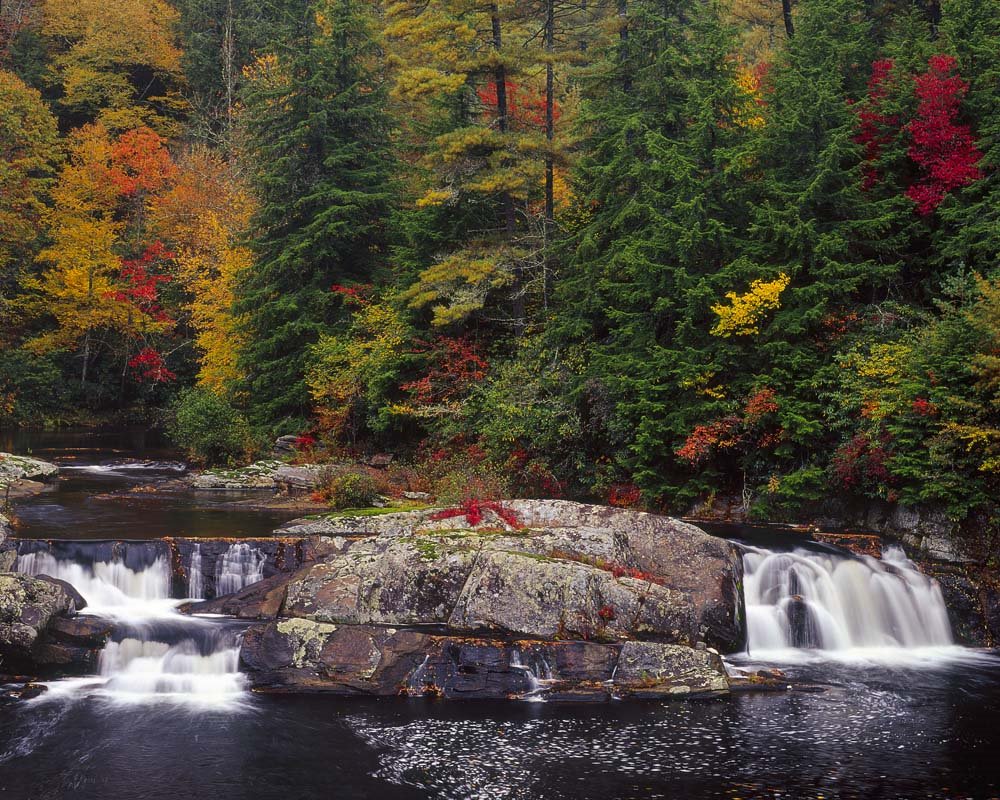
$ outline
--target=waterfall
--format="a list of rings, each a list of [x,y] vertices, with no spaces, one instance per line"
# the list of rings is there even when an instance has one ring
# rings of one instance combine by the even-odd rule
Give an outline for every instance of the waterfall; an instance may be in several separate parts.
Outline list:
[[[106,617],[114,622],[112,638],[99,655],[99,678],[69,679],[52,683],[49,691],[38,700],[86,691],[114,702],[170,701],[229,707],[240,706],[245,696],[244,677],[238,672],[240,631],[220,621],[184,616],[175,611],[180,600],[170,598],[171,571],[168,557],[158,553],[146,566],[129,567],[119,558],[103,561],[61,559],[44,550],[19,555],[16,569],[27,574],[52,576],[71,583],[88,603],[84,614]],[[197,545],[192,556],[190,587],[201,584],[200,549]],[[99,551],[90,551],[92,557],[104,555]]]
[[[218,597],[238,591],[247,586],[263,579],[263,570],[266,560],[266,556],[260,549],[245,543],[234,543],[216,562],[216,590],[215,595]]]
[[[523,699],[531,701],[544,701],[543,696],[553,679],[552,670],[543,654],[534,653],[531,664],[525,663],[523,654],[520,648],[515,647],[511,652],[509,658],[509,668],[523,673],[527,679],[529,688]]]
[[[191,598],[203,598],[204,594],[204,580],[202,572],[202,558],[200,548],[200,544],[195,543],[190,560],[188,575],[188,596]]]
[[[887,548],[881,560],[872,557],[797,549],[786,553],[747,546],[744,553],[744,592],[746,604],[749,652],[794,648],[828,650],[846,650],[856,648],[905,648],[952,645],[951,628],[938,582],[922,574],[898,547]]]
[[[174,604],[170,599],[170,564],[165,556],[157,556],[147,567],[134,569],[119,559],[108,561],[96,561],[92,564],[57,558],[47,551],[20,554],[15,565],[18,572],[34,575],[46,575],[63,580],[72,585],[87,601],[87,613],[122,618],[140,618],[168,613]]]

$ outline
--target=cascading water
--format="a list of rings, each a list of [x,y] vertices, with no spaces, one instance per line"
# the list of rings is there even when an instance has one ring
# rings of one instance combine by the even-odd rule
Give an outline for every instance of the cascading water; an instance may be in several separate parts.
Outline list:
[[[937,582],[921,573],[898,547],[887,548],[881,560],[870,557],[799,549],[789,552],[775,552],[748,545],[744,554],[744,589],[747,617],[749,653],[800,648],[841,651],[857,648],[909,648],[952,645],[951,629],[942,595]]]
[[[191,555],[188,574],[188,594],[190,598],[202,598],[204,595],[204,579],[202,571],[202,558],[200,548],[200,544],[195,544]]]
[[[167,699],[203,704],[231,706],[240,702],[245,693],[243,676],[238,671],[239,631],[215,621],[184,616],[175,611],[181,600],[170,599],[170,567],[166,556],[158,555],[146,566],[133,569],[117,558],[90,563],[61,559],[44,550],[19,555],[16,569],[27,574],[46,575],[70,582],[88,603],[83,613],[111,619],[115,624],[113,637],[99,656],[99,678],[77,679],[57,682],[43,698],[81,691],[94,692],[120,703]]]
[[[259,548],[253,547],[246,543],[234,543],[216,562],[216,596],[220,596],[238,591],[247,586],[263,579],[263,571],[267,557]]]

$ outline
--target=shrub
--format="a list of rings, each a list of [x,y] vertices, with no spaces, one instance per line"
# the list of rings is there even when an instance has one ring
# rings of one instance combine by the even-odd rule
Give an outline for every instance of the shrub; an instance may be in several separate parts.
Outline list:
[[[364,472],[348,471],[333,477],[323,492],[331,507],[335,509],[360,508],[369,507],[378,501],[380,495],[378,483],[372,476]]]
[[[229,464],[249,459],[255,449],[254,439],[247,419],[224,398],[204,389],[192,388],[181,393],[173,408],[173,417],[168,427],[169,437],[178,445],[184,448],[192,459],[205,464]]]

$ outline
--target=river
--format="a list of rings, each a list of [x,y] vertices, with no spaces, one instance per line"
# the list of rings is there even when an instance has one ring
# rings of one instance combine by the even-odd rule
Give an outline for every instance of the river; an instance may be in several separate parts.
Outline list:
[[[762,646],[730,658],[733,668],[779,667],[793,683],[813,683],[815,690],[736,694],[726,699],[693,702],[575,705],[389,699],[380,701],[250,694],[244,688],[234,660],[241,625],[225,619],[181,618],[153,563],[132,566],[66,562],[45,569],[77,570],[93,610],[116,620],[117,632],[103,654],[98,676],[51,682],[48,692],[33,700],[0,700],[0,797],[53,800],[65,798],[261,800],[442,798],[496,800],[647,798],[990,798],[1000,794],[1000,730],[994,721],[1000,706],[1000,658],[994,653],[953,647],[933,610],[933,588],[901,561],[867,564],[872,589],[858,589],[859,561],[836,572],[844,557],[828,549],[767,559],[773,550],[748,550],[751,634]],[[162,536],[261,536],[277,524],[275,518],[186,495],[124,502],[95,498],[153,479],[169,480],[180,468],[171,456],[138,437],[77,435],[0,441],[0,448],[26,452],[67,465],[55,489],[19,504],[20,536],[41,539],[144,539]],[[808,613],[782,612],[783,594],[814,601]],[[774,620],[800,619],[782,639]],[[902,597],[922,597],[921,611],[899,606]],[[860,590],[878,592],[858,607],[850,605]],[[864,616],[872,604],[887,610],[878,619]]]

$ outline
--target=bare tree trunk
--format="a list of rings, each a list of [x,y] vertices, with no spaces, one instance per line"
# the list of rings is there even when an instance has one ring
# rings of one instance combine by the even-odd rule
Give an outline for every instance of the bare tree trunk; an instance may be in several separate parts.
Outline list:
[[[499,130],[501,134],[507,133],[509,128],[509,113],[506,88],[506,68],[500,57],[494,71],[494,81],[496,85],[496,106]],[[525,304],[523,294],[523,278],[521,269],[515,266],[513,288],[513,314],[518,331],[522,328],[525,314]],[[503,192],[501,199],[504,227],[507,243],[512,243],[516,227],[516,221],[513,199],[509,192]],[[491,6],[492,43],[494,50],[499,54],[502,49],[502,32],[499,5],[494,2]]]
[[[545,45],[546,59],[546,84],[545,107],[546,137],[548,145],[545,162],[545,203],[543,271],[543,304],[547,309],[548,303],[549,275],[548,262],[548,247],[554,226],[554,68],[553,60],[554,52],[555,0],[546,0]]]
[[[782,0],[782,11],[785,29],[788,38],[792,38],[794,35],[794,27],[792,17],[792,11],[791,0]]]
[[[619,33],[621,49],[620,52],[620,58],[623,63],[627,61],[627,45],[629,37],[627,11],[627,0],[618,0],[617,5],[617,12],[620,28]],[[626,93],[630,92],[632,83],[631,76],[626,67],[623,71],[623,88]]]
[[[227,151],[227,156],[232,157],[233,143],[233,125],[235,82],[235,48],[233,4],[232,0],[227,0],[226,14],[223,23],[222,58],[222,67],[226,96],[226,120],[225,143]]]

